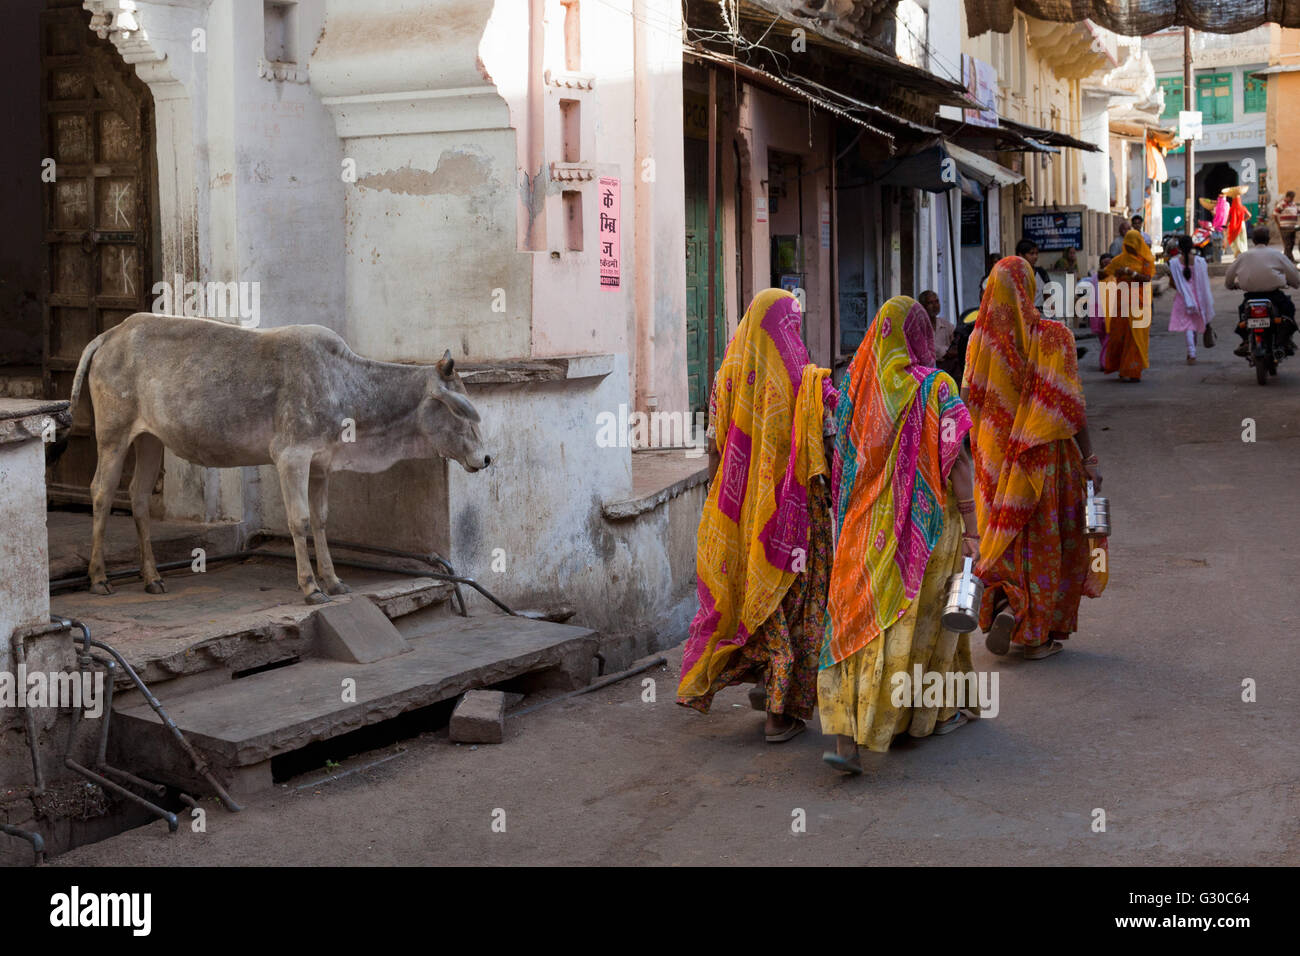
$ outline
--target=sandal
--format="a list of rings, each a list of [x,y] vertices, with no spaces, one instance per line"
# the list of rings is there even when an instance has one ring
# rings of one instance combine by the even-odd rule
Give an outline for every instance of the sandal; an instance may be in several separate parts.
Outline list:
[[[1063,650],[1064,646],[1059,640],[1050,640],[1044,644],[1034,647],[1025,649],[1024,656],[1026,660],[1041,660],[1047,658],[1056,654]]]
[[[996,656],[1004,656],[1009,652],[1012,634],[1016,625],[1016,619],[1008,604],[1004,604],[1001,610],[996,613],[985,641],[987,649]]]
[[[857,758],[852,759],[846,758],[833,751],[825,751],[822,759],[831,767],[845,774],[852,776],[860,775],[864,772]]]
[[[931,733],[935,736],[943,736],[951,732],[968,723],[970,719],[966,714],[959,710],[953,717],[936,726]]]
[[[790,726],[775,734],[765,734],[765,738],[768,743],[782,743],[790,740],[802,733],[806,727],[805,721],[795,718],[792,722]]]

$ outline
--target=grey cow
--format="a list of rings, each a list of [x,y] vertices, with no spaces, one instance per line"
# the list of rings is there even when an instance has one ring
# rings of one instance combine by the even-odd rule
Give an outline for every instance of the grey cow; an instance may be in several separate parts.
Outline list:
[[[298,583],[308,603],[322,603],[349,590],[336,576],[325,538],[329,473],[333,470],[380,472],[401,460],[442,455],[473,473],[491,464],[481,442],[478,413],[468,398],[449,352],[435,365],[406,365],[369,360],[354,353],[339,334],[312,324],[256,331],[208,319],[136,313],[90,342],[82,353],[70,397],[74,408],[84,382],[88,383],[94,410],[98,460],[91,488],[94,519],[89,575],[92,593],[110,594],[103,552],[106,521],[129,447],[137,449],[130,494],[140,544],[142,573],[148,593],[164,592],[150,542],[148,504],[166,446],[183,459],[207,467],[276,465],[297,562]],[[313,575],[306,543],[309,530],[314,536],[320,585]],[[354,434],[355,441],[344,441],[345,429]]]

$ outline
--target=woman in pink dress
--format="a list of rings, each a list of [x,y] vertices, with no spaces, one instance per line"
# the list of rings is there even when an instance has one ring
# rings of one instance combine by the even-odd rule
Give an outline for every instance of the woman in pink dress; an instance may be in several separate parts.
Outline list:
[[[1169,324],[1170,331],[1183,331],[1186,337],[1187,349],[1187,364],[1196,365],[1196,334],[1204,332],[1213,320],[1214,306],[1206,262],[1201,256],[1194,254],[1191,236],[1178,236],[1176,254],[1166,256],[1169,263],[1171,283],[1175,292]]]

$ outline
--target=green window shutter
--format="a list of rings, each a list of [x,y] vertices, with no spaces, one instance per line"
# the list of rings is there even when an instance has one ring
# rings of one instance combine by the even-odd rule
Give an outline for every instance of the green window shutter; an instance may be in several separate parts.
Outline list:
[[[1197,77],[1197,99],[1198,109],[1202,112],[1204,125],[1231,123],[1233,119],[1232,90],[1232,75],[1228,73],[1204,74]]]
[[[1243,74],[1243,113],[1250,113],[1265,112],[1267,104],[1267,89],[1266,80],[1253,78],[1249,72]]]
[[[1178,114],[1183,108],[1183,82],[1181,77],[1166,77],[1158,80],[1158,84],[1165,94],[1165,106],[1161,115],[1161,119],[1177,119]]]
[[[1170,186],[1168,181],[1161,184],[1162,206],[1168,206],[1170,203]]]

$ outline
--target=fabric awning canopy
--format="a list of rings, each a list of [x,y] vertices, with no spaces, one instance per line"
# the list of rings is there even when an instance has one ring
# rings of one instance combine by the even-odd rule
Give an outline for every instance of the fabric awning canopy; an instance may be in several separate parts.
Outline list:
[[[973,149],[999,151],[1055,153],[1060,151],[1005,126],[982,126],[938,116],[936,123],[947,140],[954,142],[969,150]]]
[[[1011,186],[1024,181],[1024,176],[993,161],[949,142],[944,144],[948,153],[957,162],[960,171],[986,186]]]
[[[882,184],[919,189],[934,193],[945,192],[955,187],[975,200],[983,197],[977,181],[962,175],[959,159],[951,156],[943,144],[938,144],[913,154],[871,164],[867,167],[868,173],[873,181]],[[955,162],[955,168],[945,162],[951,158]],[[955,178],[947,172],[950,168],[956,174]]]
[[[1170,27],[1188,27],[1210,33],[1237,34],[1271,22],[1293,28],[1300,27],[1300,3],[1295,0],[965,0],[969,36],[975,37],[989,31],[1010,33],[1016,9],[1037,20],[1074,23],[1087,19],[1108,30],[1127,36],[1145,36]]]
[[[1037,127],[999,116],[999,121],[1002,126],[1009,128],[1034,141],[1059,146],[1097,152],[1101,151],[1097,145],[1081,140],[1059,131]]]

